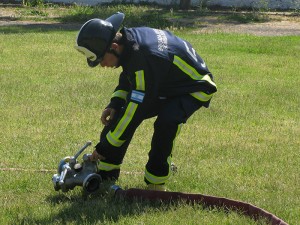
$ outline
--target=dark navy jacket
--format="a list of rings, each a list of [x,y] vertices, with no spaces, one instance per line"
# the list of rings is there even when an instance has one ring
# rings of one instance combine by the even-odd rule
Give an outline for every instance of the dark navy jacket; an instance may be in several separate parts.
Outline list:
[[[137,91],[141,100],[135,100],[140,104],[146,104],[148,99],[155,98],[170,97],[202,91],[208,95],[210,95],[217,91],[216,86],[213,80],[213,77],[202,58],[196,53],[190,43],[174,35],[170,32],[146,27],[141,27],[137,28],[124,28],[120,31],[123,35],[125,48],[120,64],[124,70],[120,75],[119,84],[115,90],[115,93],[122,90],[129,94],[127,97],[128,102],[132,91]],[[125,104],[125,99],[116,94],[112,98],[109,107],[118,108]],[[137,83],[137,73],[140,73],[145,86],[141,88]],[[135,101],[133,97],[131,101]]]

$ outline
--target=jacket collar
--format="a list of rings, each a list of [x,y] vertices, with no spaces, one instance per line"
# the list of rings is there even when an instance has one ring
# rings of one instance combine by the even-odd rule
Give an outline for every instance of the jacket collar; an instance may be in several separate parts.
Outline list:
[[[134,42],[135,43],[136,43],[131,34],[129,33],[127,28],[122,28],[120,32],[121,32],[122,36],[122,39],[121,44],[124,45],[124,48],[120,56],[119,63],[120,66],[124,67],[126,65],[130,58],[133,51]]]

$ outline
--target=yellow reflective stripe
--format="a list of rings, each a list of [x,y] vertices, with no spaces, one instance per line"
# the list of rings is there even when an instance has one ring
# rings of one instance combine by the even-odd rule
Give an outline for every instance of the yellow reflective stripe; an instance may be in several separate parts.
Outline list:
[[[144,71],[142,70],[135,72],[136,76],[136,90],[146,91],[145,90],[145,84],[144,75]]]
[[[110,144],[116,147],[120,147],[125,141],[126,140],[120,140],[114,136],[112,132],[110,130],[106,136],[107,139]]]
[[[192,79],[197,80],[201,80],[209,82],[212,85],[216,87],[216,84],[212,81],[210,76],[208,75],[204,75],[199,74],[195,68],[191,66],[179,57],[175,55],[174,58],[173,63],[181,70],[186,74],[192,78]]]
[[[118,138],[122,135],[124,131],[132,119],[136,110],[138,106],[138,104],[133,102],[130,102],[127,107],[125,112],[122,118],[119,122],[114,131],[113,130],[113,135]]]
[[[170,172],[167,176],[162,177],[154,176],[154,175],[150,173],[146,170],[145,173],[145,177],[150,183],[155,184],[161,184],[166,182],[170,176]]]
[[[179,57],[175,55],[174,58],[173,62],[176,66],[193,79],[196,80],[200,80],[204,77],[196,71],[195,68],[186,63],[186,62]]]
[[[210,76],[208,75],[206,75],[201,79],[207,81],[208,82],[214,86],[216,87],[216,84],[212,81]]]
[[[120,169],[121,165],[122,164],[117,165],[113,164],[111,164],[104,162],[100,161],[98,165],[98,167],[100,170],[109,171],[116,169]]]
[[[110,144],[114,146],[119,147],[125,142],[125,140],[121,140],[119,139],[124,132],[128,125],[132,119],[138,106],[138,104],[131,102],[130,102],[127,107],[125,112],[123,116],[117,125],[114,131],[112,132],[110,131],[106,136],[106,137]]]
[[[122,99],[126,100],[128,92],[123,90],[119,90],[115,92],[114,92],[112,96],[113,97],[118,97]]]
[[[208,95],[208,94],[205,93],[200,91],[201,92],[195,92],[190,94],[190,95],[199,100],[204,102],[208,101],[212,98],[213,94]]]
[[[166,176],[156,176],[147,171],[147,168],[145,171],[145,177],[150,183],[154,184],[158,184],[165,183],[168,179],[170,176],[171,168],[170,163],[171,165],[171,157],[168,157],[167,161],[169,166],[169,168],[168,175]]]

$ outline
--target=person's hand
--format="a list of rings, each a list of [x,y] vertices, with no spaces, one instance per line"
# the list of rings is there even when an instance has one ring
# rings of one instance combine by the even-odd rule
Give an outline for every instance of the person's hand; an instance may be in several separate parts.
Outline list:
[[[101,121],[103,125],[107,126],[113,118],[115,114],[116,110],[115,112],[115,109],[111,108],[106,108],[102,113],[101,117]]]
[[[104,160],[105,158],[105,157],[101,155],[100,155],[95,149],[91,155],[90,154],[90,159],[91,161]]]

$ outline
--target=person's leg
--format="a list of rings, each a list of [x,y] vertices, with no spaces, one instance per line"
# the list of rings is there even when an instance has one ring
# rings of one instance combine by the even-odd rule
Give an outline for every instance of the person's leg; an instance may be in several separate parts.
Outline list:
[[[101,160],[98,165],[99,170],[98,172],[101,176],[103,180],[104,181],[109,180],[116,181],[118,178],[120,174],[120,169],[122,162],[127,150],[129,144],[131,140],[135,130],[135,128],[132,128],[130,133],[127,137],[125,142],[119,147],[109,146],[110,154],[105,155],[105,160]],[[109,132],[114,129],[124,114],[124,109],[121,109],[120,111],[116,113],[113,120],[108,125],[104,127],[100,135],[100,142],[103,144],[100,146],[106,146],[102,143],[107,143],[106,137],[108,133]],[[139,125],[137,124],[136,128]]]
[[[117,128],[115,127],[123,127],[118,123],[122,123],[122,120],[124,120],[124,114],[126,114],[125,109],[123,109],[115,115],[114,120],[107,126],[105,126],[101,133],[100,138],[101,146],[107,149],[109,154],[105,154],[105,159],[100,161],[99,166],[99,173],[103,180],[117,180],[120,173],[120,169],[122,162],[127,150],[135,131],[140,124],[143,120],[157,115],[157,110],[159,106],[158,101],[154,101],[149,104],[145,106],[141,105],[138,106],[138,110],[135,112],[135,116],[134,120],[130,122],[130,123],[123,132],[120,139],[126,141],[121,145],[117,147],[112,145],[108,143],[107,138],[107,134]]]
[[[197,100],[189,95],[182,96],[165,100],[163,105],[161,107],[156,120],[154,124],[154,133],[152,138],[151,149],[149,153],[149,159],[146,165],[144,181],[148,184],[164,184],[168,179],[170,175],[171,161],[172,152],[174,145],[175,138],[176,138],[180,131],[182,124],[186,122],[189,117],[197,110],[202,106],[202,103]]]

